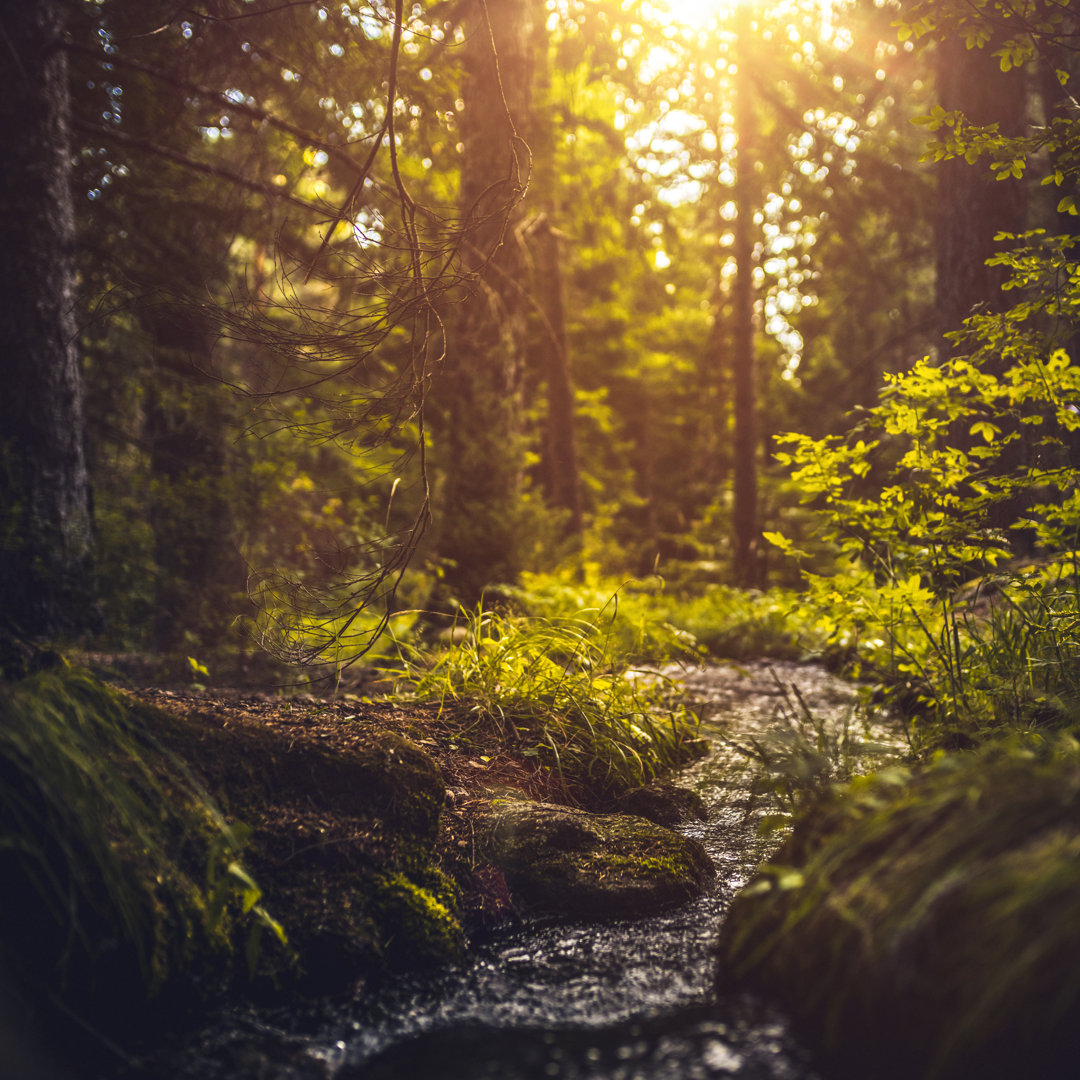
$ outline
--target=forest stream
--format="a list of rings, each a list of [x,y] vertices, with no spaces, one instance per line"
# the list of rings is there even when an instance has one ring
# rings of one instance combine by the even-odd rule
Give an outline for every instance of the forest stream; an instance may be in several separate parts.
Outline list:
[[[753,791],[747,761],[728,741],[768,738],[788,726],[797,692],[816,719],[842,728],[853,707],[854,689],[814,666],[759,662],[711,667],[678,675],[701,708],[713,753],[679,773],[678,783],[696,789],[708,807],[708,819],[682,828],[703,842],[717,869],[714,884],[702,898],[652,917],[602,921],[538,920],[496,931],[471,947],[464,961],[437,974],[400,978],[376,993],[347,1000],[315,1001],[303,1010],[237,1010],[224,1014],[170,1063],[173,1078],[289,1080],[412,1077],[538,1079],[546,1077],[646,1078],[809,1078],[819,1076],[782,1014],[749,994],[718,995],[715,950],[718,928],[732,898],[769,851],[773,841],[759,833],[760,817],[775,808]]]

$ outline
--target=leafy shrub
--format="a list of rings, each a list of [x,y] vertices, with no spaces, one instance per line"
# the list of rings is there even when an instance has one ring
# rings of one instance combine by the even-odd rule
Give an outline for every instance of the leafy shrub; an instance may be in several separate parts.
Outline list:
[[[1023,245],[1000,259],[1011,271],[1010,287],[1039,289],[1001,315],[975,315],[953,341],[971,351],[938,364],[925,360],[906,373],[890,377],[879,405],[867,411],[846,435],[815,439],[802,435],[783,435],[778,458],[818,510],[823,535],[835,544],[842,560],[835,574],[805,573],[811,617],[820,619],[827,638],[857,674],[874,674],[896,687],[896,694],[932,717],[938,727],[930,741],[979,738],[989,729],[1071,718],[1079,711],[1080,687],[1073,662],[1080,607],[1074,563],[1080,534],[1080,472],[1073,465],[1080,432],[1080,371],[1045,329],[1044,315],[1075,315],[1074,285],[1055,292],[1045,281],[1080,281],[1080,265],[1070,256],[1076,238],[1047,238],[1035,232],[1019,239]],[[766,538],[790,555],[801,556],[790,538],[771,532]],[[1067,317],[1052,333],[1069,333]]]

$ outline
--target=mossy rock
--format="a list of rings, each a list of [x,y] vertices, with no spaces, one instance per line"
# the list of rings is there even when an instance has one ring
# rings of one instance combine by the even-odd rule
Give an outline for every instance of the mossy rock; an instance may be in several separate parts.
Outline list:
[[[721,934],[722,983],[761,990],[783,1003],[837,1075],[911,1079],[1058,1075],[1061,1062],[1074,1062],[1080,1052],[1080,747],[1063,738],[1051,746],[1015,743],[970,754],[944,755],[919,773],[897,768],[863,780],[806,813],[774,861],[737,897]]]
[[[691,820],[704,820],[706,816],[705,804],[697,792],[668,783],[655,782],[649,785],[630,789],[616,798],[612,808],[617,812],[645,818],[655,823],[669,827],[685,823]]]
[[[440,965],[460,958],[465,945],[460,917],[460,897],[455,884],[435,869],[430,869],[420,883],[400,873],[379,878],[371,895],[371,909],[381,947],[387,966],[394,970]]]
[[[340,881],[334,895],[335,919],[321,920],[319,928],[313,931],[300,927],[295,935],[300,960],[299,985],[307,993],[319,994],[344,992],[375,974],[438,966],[459,959],[465,946],[458,886],[437,868],[429,867],[411,875],[388,866],[381,872],[348,875]]]
[[[621,814],[599,815],[568,807],[524,801],[501,800],[494,804],[485,824],[484,854],[505,876],[514,904],[522,910],[580,916],[647,914],[681,903],[701,894],[712,876],[712,865],[701,844],[640,817]]]

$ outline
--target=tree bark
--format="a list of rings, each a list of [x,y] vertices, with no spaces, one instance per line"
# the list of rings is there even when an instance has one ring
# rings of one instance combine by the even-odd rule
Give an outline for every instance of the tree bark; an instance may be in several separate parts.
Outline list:
[[[543,324],[533,350],[537,368],[544,376],[547,392],[547,411],[542,454],[542,475],[547,502],[553,507],[567,512],[566,537],[579,537],[584,531],[575,426],[575,401],[570,369],[561,266],[558,238],[549,221],[544,219],[534,232],[533,259],[534,297],[540,310]]]
[[[746,57],[750,20],[743,9],[738,16],[739,51],[733,112],[738,143],[734,195],[737,213],[733,228],[736,272],[733,290],[733,340],[732,373],[734,404],[733,493],[733,569],[736,583],[743,587],[757,587],[760,583],[760,570],[757,481],[758,434],[754,340],[753,250],[752,221],[754,198],[752,178],[751,134],[754,122]]]
[[[552,101],[549,35],[543,17],[533,19],[531,46],[535,70],[529,139],[535,161],[532,183],[541,212],[531,232],[532,295],[536,325],[530,351],[532,365],[544,382],[547,409],[541,449],[540,475],[548,504],[567,513],[563,535],[579,544],[584,527],[576,434],[576,408],[566,321],[562,253],[555,224],[560,220],[561,202],[557,172],[556,121]]]
[[[958,330],[977,305],[995,301],[1004,277],[1001,269],[987,266],[985,261],[1000,249],[993,239],[997,232],[1020,232],[1025,228],[1026,214],[1023,184],[1017,180],[995,181],[983,161],[971,165],[961,158],[943,162],[939,167],[936,251],[936,305],[940,333]],[[1023,71],[1004,74],[991,46],[969,50],[961,37],[954,35],[938,46],[939,102],[945,110],[961,110],[974,125],[998,123],[1002,134],[1011,136],[1023,133],[1027,103]]]
[[[447,368],[440,393],[446,422],[442,451],[445,480],[437,505],[440,522],[439,554],[446,560],[444,591],[467,607],[475,603],[488,583],[514,580],[519,570],[518,540],[524,456],[521,428],[521,394],[525,344],[524,266],[518,241],[513,232],[516,209],[528,180],[529,150],[521,135],[527,130],[531,97],[532,66],[530,44],[531,0],[472,0],[464,56],[465,68],[460,209],[465,229],[464,268],[472,280],[472,290],[452,323]]]
[[[85,628],[94,618],[88,579],[91,545],[90,489],[84,447],[83,382],[76,345],[74,248],[75,224],[71,189],[70,105],[67,58],[63,45],[65,6],[61,0],[35,0],[6,7],[0,43],[0,142],[5,160],[0,173],[0,231],[6,247],[0,266],[0,352],[5,362],[3,391],[0,395],[0,595],[4,596],[0,621],[7,629],[33,637],[48,637]]]

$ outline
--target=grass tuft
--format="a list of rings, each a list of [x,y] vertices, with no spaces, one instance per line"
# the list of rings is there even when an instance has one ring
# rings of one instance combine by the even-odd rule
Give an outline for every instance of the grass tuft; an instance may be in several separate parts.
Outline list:
[[[463,617],[452,636],[459,639],[434,656],[402,645],[400,663],[382,672],[414,700],[439,702],[442,708],[460,713],[478,712],[495,719],[508,741],[558,775],[569,790],[581,784],[603,796],[645,784],[688,757],[693,744],[698,721],[686,707],[673,701],[662,678],[630,671],[620,657],[610,620],[588,612],[573,618],[528,618],[478,610]]]

